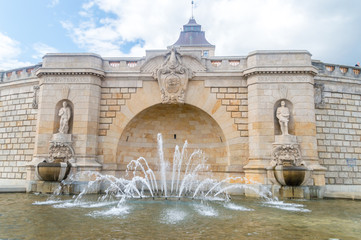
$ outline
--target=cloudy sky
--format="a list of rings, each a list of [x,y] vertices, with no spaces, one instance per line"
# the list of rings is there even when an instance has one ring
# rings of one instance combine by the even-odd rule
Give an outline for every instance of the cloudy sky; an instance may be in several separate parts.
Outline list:
[[[0,69],[4,70],[32,65],[41,62],[43,54],[59,52],[90,52],[97,53],[104,57],[125,56],[144,57],[146,49],[164,49],[178,39],[181,27],[186,24],[191,16],[191,0],[10,0],[0,0]],[[244,56],[255,50],[308,50],[315,59],[328,63],[351,65],[361,61],[361,0],[195,0],[194,17],[206,33],[207,40],[216,46],[216,56]]]

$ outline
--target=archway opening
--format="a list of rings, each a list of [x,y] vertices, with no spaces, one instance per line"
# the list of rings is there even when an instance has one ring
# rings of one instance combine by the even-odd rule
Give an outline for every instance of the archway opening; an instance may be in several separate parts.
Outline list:
[[[174,104],[170,105],[166,104],[158,104],[144,110],[138,114],[128,123],[121,136],[118,144],[117,153],[117,163],[120,169],[124,170],[127,164],[132,160],[140,157],[144,157],[150,165],[152,169],[157,169],[156,165],[159,161],[157,146],[157,134],[161,133],[163,137],[163,147],[165,160],[172,164],[175,147],[177,144],[181,149],[186,139],[188,143],[188,155],[196,150],[201,149],[207,158],[207,162],[211,167],[211,171],[224,171],[228,162],[228,157],[226,140],[221,128],[211,116],[199,108],[187,104],[181,105]]]

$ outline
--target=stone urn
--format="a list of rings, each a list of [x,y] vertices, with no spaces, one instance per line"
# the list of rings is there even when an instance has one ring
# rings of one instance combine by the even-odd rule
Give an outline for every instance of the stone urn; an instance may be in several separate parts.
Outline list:
[[[275,177],[279,184],[283,186],[299,186],[304,182],[306,177],[308,174],[307,173],[308,169],[306,167],[302,166],[292,166],[294,165],[288,166],[279,165],[274,167],[274,173]]]
[[[41,162],[36,165],[36,173],[39,179],[45,181],[61,181],[67,178],[70,172],[72,165],[75,166],[74,151],[71,145],[72,143],[71,138],[71,134],[58,133],[53,135],[52,141],[50,141],[49,156],[45,161]]]
[[[40,162],[36,167],[36,171],[37,175],[41,180],[46,181],[61,181],[67,178],[68,175],[71,169],[71,164],[68,162],[55,161],[53,162],[49,162],[43,161],[45,162]]]

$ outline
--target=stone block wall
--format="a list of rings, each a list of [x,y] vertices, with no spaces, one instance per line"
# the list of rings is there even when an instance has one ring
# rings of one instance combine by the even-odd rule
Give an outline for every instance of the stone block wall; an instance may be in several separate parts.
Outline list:
[[[36,131],[36,127],[37,109],[33,109],[33,88],[34,85],[20,85],[14,84],[14,86],[10,85],[0,90],[0,179],[26,179],[26,164],[32,160],[33,154]]]
[[[215,121],[206,113],[193,106],[188,105],[164,104],[158,104],[143,111],[134,117],[124,130],[119,143],[119,151],[117,154],[119,164],[127,164],[132,160],[141,157],[145,157],[149,164],[153,165],[152,169],[156,169],[156,164],[159,160],[159,156],[157,146],[157,134],[162,133],[164,158],[172,164],[176,144],[181,148],[187,140],[187,156],[184,160],[183,165],[186,164],[185,160],[196,150],[201,149],[207,158],[207,163],[212,165],[211,169],[215,171],[225,170],[227,163],[227,150],[224,141],[225,138],[220,128]],[[197,157],[193,157],[193,164]]]
[[[326,184],[343,184],[347,185],[356,184],[361,184],[361,125],[361,94],[355,91],[355,86],[348,86],[347,84],[335,86],[325,84],[323,94],[323,100],[321,104],[316,105],[316,115],[318,150],[321,165],[327,168],[326,175]]]
[[[248,137],[248,99],[247,88],[228,87],[212,87],[211,90],[212,93],[216,93],[217,99],[221,100],[220,101],[221,105],[226,106],[226,111],[231,113],[231,117],[233,118],[241,137]]]
[[[120,87],[116,87],[112,88],[101,88],[101,99],[99,127],[99,136],[106,136],[111,124],[112,124],[113,120],[116,116],[116,113],[121,111],[121,106],[125,105],[126,101],[131,98],[131,94],[136,93],[136,88]]]

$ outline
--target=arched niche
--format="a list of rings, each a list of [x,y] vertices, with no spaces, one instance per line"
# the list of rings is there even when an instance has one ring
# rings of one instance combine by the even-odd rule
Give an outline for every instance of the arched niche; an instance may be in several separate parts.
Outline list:
[[[294,115],[294,111],[292,102],[286,99],[281,99],[277,101],[276,102],[274,105],[274,135],[282,135],[281,129],[280,126],[279,121],[276,115],[277,115],[277,108],[281,106],[281,102],[283,101],[285,102],[285,106],[289,109],[290,115],[289,121],[288,124],[288,133],[292,135],[295,135],[295,130]]]
[[[66,102],[68,107],[69,107],[71,112],[71,116],[68,122],[69,128],[68,134],[71,134],[73,130],[74,109],[74,105],[70,100],[66,99],[62,99],[56,104],[55,109],[54,120],[54,124],[53,133],[57,133],[59,132],[60,122],[59,110],[63,107],[63,102]]]
[[[181,148],[187,139],[188,145],[188,154],[192,153],[194,150],[201,149],[205,154],[207,158],[207,163],[214,167],[226,166],[228,162],[227,144],[222,130],[215,120],[208,114],[202,110],[194,106],[187,104],[158,104],[144,110],[135,116],[126,126],[119,140],[117,149],[117,163],[120,169],[124,169],[126,165],[132,160],[141,157],[146,158],[151,167],[158,163],[157,134],[161,133],[163,137],[163,142],[164,156],[167,162],[173,163],[173,155],[176,144]]]

